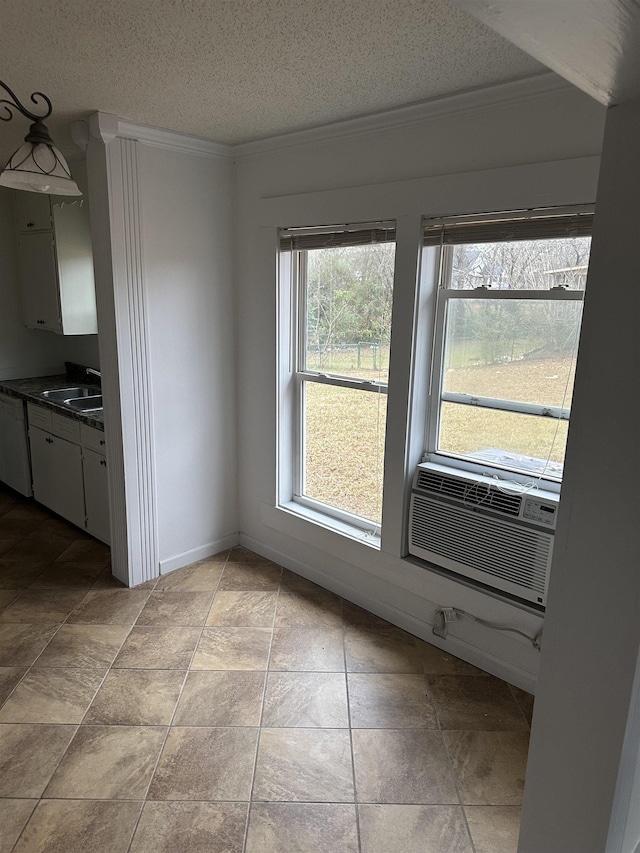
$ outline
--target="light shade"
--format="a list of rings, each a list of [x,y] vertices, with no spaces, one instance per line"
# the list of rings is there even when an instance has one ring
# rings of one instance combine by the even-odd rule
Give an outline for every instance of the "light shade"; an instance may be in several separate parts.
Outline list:
[[[15,189],[59,195],[78,196],[82,194],[72,177],[67,162],[61,153],[53,144],[45,125],[38,121],[33,124],[23,144],[10,158],[4,170],[0,175],[0,184]]]

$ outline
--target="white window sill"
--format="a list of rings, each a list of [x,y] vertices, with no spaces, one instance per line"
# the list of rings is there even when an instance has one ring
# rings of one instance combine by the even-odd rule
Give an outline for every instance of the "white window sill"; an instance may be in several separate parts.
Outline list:
[[[374,533],[337,519],[329,515],[296,502],[290,501],[277,506],[276,509],[311,523],[359,542],[380,551],[381,539],[379,533]]]

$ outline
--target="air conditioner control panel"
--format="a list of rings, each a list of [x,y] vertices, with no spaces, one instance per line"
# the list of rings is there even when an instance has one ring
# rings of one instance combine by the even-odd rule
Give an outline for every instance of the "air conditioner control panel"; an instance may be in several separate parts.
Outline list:
[[[538,524],[542,524],[551,528],[555,528],[557,512],[557,505],[548,501],[526,497],[522,513],[523,518]]]

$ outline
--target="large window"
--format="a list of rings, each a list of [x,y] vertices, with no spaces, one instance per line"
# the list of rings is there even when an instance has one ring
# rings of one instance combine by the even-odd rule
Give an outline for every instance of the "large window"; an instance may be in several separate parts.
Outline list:
[[[290,229],[280,232],[280,249],[287,254],[292,286],[292,349],[295,415],[293,419],[293,500],[365,529],[377,530],[381,522],[386,410],[395,250],[395,230],[392,223],[376,223],[364,225],[317,229]]]
[[[437,300],[427,450],[448,459],[469,462],[526,475],[561,481],[590,246],[591,213],[539,211],[524,215],[431,221],[425,223],[425,246],[439,253],[440,279]]]

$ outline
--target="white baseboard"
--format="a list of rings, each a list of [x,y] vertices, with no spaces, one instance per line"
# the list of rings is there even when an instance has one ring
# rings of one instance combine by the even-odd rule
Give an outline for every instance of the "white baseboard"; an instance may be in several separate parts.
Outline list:
[[[313,582],[333,592],[431,644],[479,668],[531,693],[535,693],[536,683],[535,676],[510,662],[501,659],[481,648],[450,635],[446,639],[434,635],[431,624],[404,612],[390,603],[369,596],[359,589],[302,561],[297,560],[246,535],[241,533],[239,539],[241,545],[259,554]]]
[[[206,559],[220,552],[238,545],[239,541],[239,534],[235,533],[194,549],[182,553],[168,559],[160,562],[160,574],[164,575],[189,565],[197,561]]]

